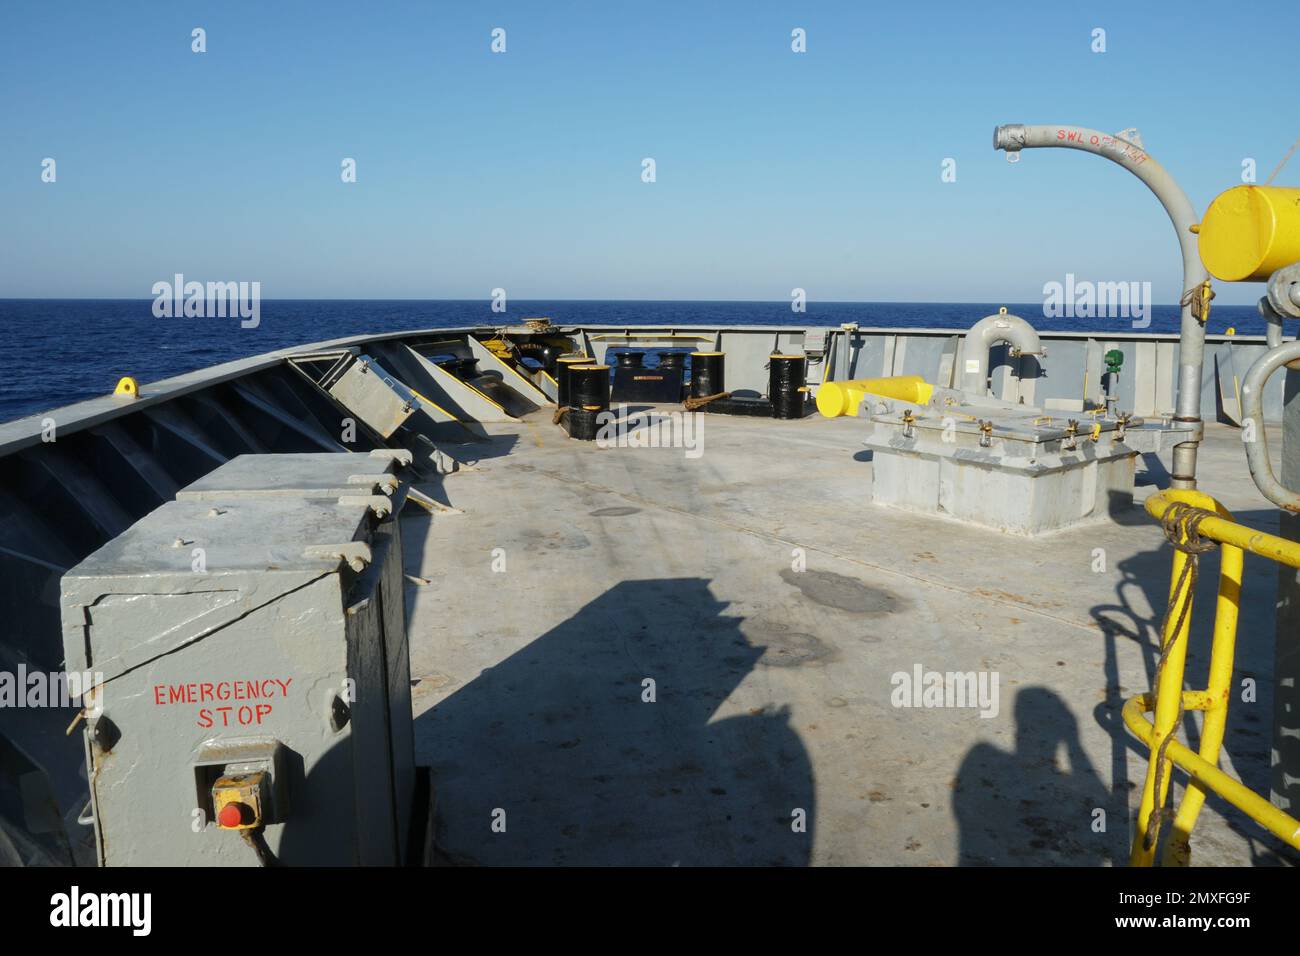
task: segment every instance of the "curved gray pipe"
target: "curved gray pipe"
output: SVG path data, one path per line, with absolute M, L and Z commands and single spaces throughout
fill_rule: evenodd
M 1253 364 L 1244 378 L 1241 390 L 1241 405 L 1243 428 L 1251 430 L 1242 434 L 1250 474 L 1262 494 L 1269 500 L 1280 507 L 1293 512 L 1300 512 L 1300 495 L 1287 489 L 1274 477 L 1265 436 L 1263 405 L 1263 391 L 1268 378 L 1281 366 L 1300 359 L 1300 341 L 1293 341 L 1270 349 Z
M 1268 280 L 1266 295 L 1259 300 L 1258 307 L 1259 312 L 1266 322 L 1266 340 L 1269 347 L 1274 349 L 1284 341 L 1284 319 L 1300 319 L 1300 262 L 1276 270 Z
M 1190 228 L 1197 223 L 1197 215 L 1188 197 L 1170 174 L 1141 147 L 1118 136 L 1080 127 L 1060 125 L 1013 125 L 998 126 L 994 133 L 994 147 L 1011 153 L 1028 148 L 1060 147 L 1087 151 L 1117 163 L 1139 178 L 1158 198 L 1174 226 L 1182 254 L 1184 294 L 1199 287 L 1209 276 L 1199 258 L 1196 240 Z M 1179 488 L 1195 488 L 1197 448 L 1202 432 L 1200 411 L 1202 366 L 1204 358 L 1204 326 L 1192 313 L 1190 306 L 1183 306 L 1181 314 L 1180 362 L 1175 420 L 1187 426 L 1189 439 L 1173 446 L 1172 486 Z
M 1266 320 L 1266 344 L 1270 350 L 1282 344 L 1284 336 L 1283 325 L 1283 318 L 1272 306 L 1267 297 L 1263 297 L 1259 300 L 1258 307 L 1259 314 Z
M 1267 288 L 1267 296 L 1272 306 L 1279 314 L 1292 318 L 1300 319 L 1300 261 L 1276 270 L 1269 278 Z
M 985 394 L 988 373 L 989 351 L 995 342 L 1005 342 L 1022 354 L 1041 355 L 1042 350 L 1038 334 L 1026 320 L 1013 314 L 1000 313 L 984 317 L 970 328 L 963 339 L 961 357 L 962 378 L 963 388 L 981 396 Z

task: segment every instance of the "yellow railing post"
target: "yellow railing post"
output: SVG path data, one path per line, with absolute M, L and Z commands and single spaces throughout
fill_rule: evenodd
M 1222 545 L 1221 566 L 1207 690 L 1208 699 L 1200 737 L 1199 755 L 1210 764 L 1217 765 L 1225 731 L 1232 678 L 1244 556 L 1241 549 L 1228 545 Z M 1162 860 L 1164 865 L 1188 865 L 1190 861 L 1190 834 L 1205 800 L 1206 786 L 1193 779 L 1183 795 Z
M 1245 551 L 1300 569 L 1300 544 L 1236 524 L 1230 513 L 1209 496 L 1194 491 L 1168 490 L 1150 496 L 1145 509 L 1164 524 L 1175 546 L 1168 607 L 1162 629 L 1161 660 L 1154 694 L 1139 695 L 1124 705 L 1123 718 L 1127 728 L 1149 747 L 1150 756 L 1130 859 L 1132 865 L 1144 866 L 1153 864 L 1173 766 L 1188 774 L 1189 782 L 1175 816 L 1161 859 L 1166 865 L 1186 865 L 1190 860 L 1190 834 L 1209 791 L 1217 794 L 1290 845 L 1300 850 L 1300 823 L 1218 769 L 1231 689 Z M 1196 538 L 1220 543 L 1222 551 L 1207 689 L 1203 691 L 1182 690 L 1196 576 L 1187 563 L 1196 559 L 1185 521 L 1165 520 L 1171 508 L 1190 505 L 1197 513 L 1170 516 L 1193 518 Z M 1185 710 L 1205 712 L 1198 753 L 1174 739 Z M 1154 723 L 1145 718 L 1147 711 L 1154 711 Z
M 1150 866 L 1154 861 L 1159 823 L 1152 829 L 1151 816 L 1165 805 L 1172 774 L 1173 762 L 1161 754 L 1162 743 L 1170 734 L 1175 733 L 1182 714 L 1182 692 L 1188 636 L 1192 619 L 1194 579 L 1186 567 L 1193 556 L 1181 550 L 1174 550 L 1167 611 L 1164 617 L 1161 645 L 1162 666 L 1158 668 L 1155 704 L 1154 731 L 1130 861 L 1132 866 Z M 1196 494 L 1197 498 L 1209 500 L 1207 496 Z

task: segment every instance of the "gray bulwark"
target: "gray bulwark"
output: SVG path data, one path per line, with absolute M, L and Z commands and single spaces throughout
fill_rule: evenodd
M 225 500 L 180 500 L 163 505 L 69 571 L 61 582 L 64 641 L 68 670 L 91 672 L 101 684 L 86 719 L 86 746 L 99 857 L 101 864 L 256 865 L 258 856 L 239 834 L 215 825 L 210 787 L 222 773 L 261 764 L 271 771 L 265 844 L 277 860 L 289 864 L 391 864 L 402 860 L 403 816 L 413 778 L 408 670 L 401 598 L 400 546 L 392 519 L 378 522 L 369 502 L 235 493 Z M 285 476 L 264 456 L 268 486 Z M 230 469 L 233 479 L 257 469 L 257 461 Z

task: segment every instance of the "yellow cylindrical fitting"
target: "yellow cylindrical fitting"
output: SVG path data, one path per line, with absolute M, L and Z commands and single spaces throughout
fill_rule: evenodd
M 1300 260 L 1300 188 L 1242 185 L 1227 190 L 1214 199 L 1207 210 L 1199 229 L 1199 251 L 1202 262 L 1211 275 L 1223 281 L 1266 281 L 1274 271 Z
M 822 383 L 817 389 L 816 401 L 818 410 L 824 417 L 857 416 L 860 403 L 867 394 L 895 399 L 921 405 L 928 403 L 935 388 L 918 375 L 909 375 L 882 378 Z

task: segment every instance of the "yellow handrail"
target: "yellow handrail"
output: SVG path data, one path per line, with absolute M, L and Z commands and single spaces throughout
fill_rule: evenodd
M 1189 774 L 1189 784 L 1176 811 L 1162 859 L 1164 864 L 1185 865 L 1190 862 L 1190 834 L 1209 791 L 1217 794 L 1290 845 L 1300 850 L 1300 822 L 1223 772 L 1217 765 L 1224 735 L 1231 685 L 1245 551 L 1300 569 L 1300 544 L 1239 525 L 1216 500 L 1198 491 L 1168 490 L 1153 494 L 1144 505 L 1149 514 L 1163 522 L 1175 546 L 1169 600 L 1161 641 L 1161 660 L 1155 692 L 1131 698 L 1122 710 L 1126 727 L 1149 747 L 1150 755 L 1130 861 L 1135 866 L 1153 865 L 1173 766 Z M 1222 550 L 1208 683 L 1205 691 L 1182 690 L 1195 584 L 1193 538 L 1217 542 Z M 1172 737 L 1187 709 L 1205 712 L 1198 751 L 1192 751 Z M 1154 722 L 1144 715 L 1154 711 Z

